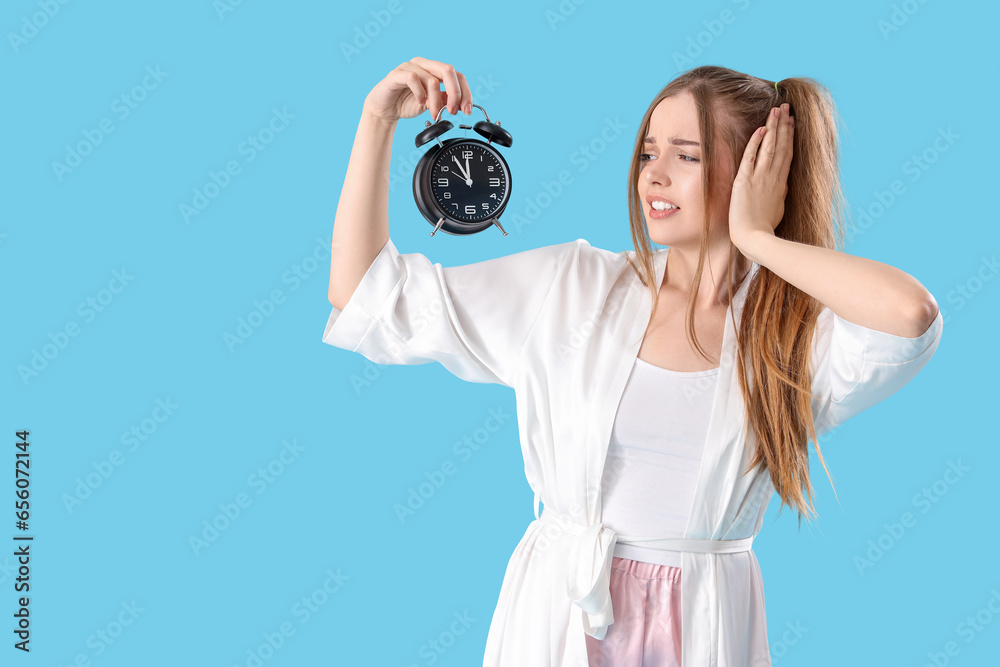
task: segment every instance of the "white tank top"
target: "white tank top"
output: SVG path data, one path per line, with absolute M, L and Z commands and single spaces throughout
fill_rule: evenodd
M 705 444 L 719 368 L 703 371 L 685 372 L 665 369 L 636 358 L 616 413 L 602 483 L 602 522 L 618 534 L 657 537 L 683 537 L 693 504 L 695 488 Z M 614 556 L 680 568 L 682 554 L 616 543 Z

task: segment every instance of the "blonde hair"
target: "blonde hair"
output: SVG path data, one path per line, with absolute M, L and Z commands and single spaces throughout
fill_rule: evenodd
M 702 175 L 705 215 L 700 251 L 688 305 L 686 333 L 698 354 L 709 360 L 694 331 L 695 300 L 708 248 L 709 220 L 719 205 L 718 192 L 725 158 L 731 162 L 733 178 L 753 131 L 764 125 L 771 108 L 787 102 L 795 119 L 793 146 L 783 218 L 774 231 L 777 237 L 824 248 L 842 248 L 847 208 L 838 177 L 838 115 L 828 90 L 812 78 L 788 78 L 776 83 L 717 66 L 701 66 L 680 74 L 658 93 L 648 107 L 638 132 L 628 175 L 629 216 L 636 261 L 628 261 L 651 294 L 654 305 L 649 321 L 656 315 L 657 289 L 652 250 L 637 188 L 641 167 L 640 156 L 652 113 L 661 100 L 685 92 L 692 94 L 696 106 L 704 158 Z M 740 323 L 737 329 L 738 377 L 747 417 L 746 425 L 754 430 L 757 446 L 745 474 L 763 462 L 782 503 L 797 510 L 800 527 L 803 513 L 815 516 L 809 472 L 808 445 L 810 438 L 833 487 L 833 481 L 820 450 L 812 417 L 809 355 L 817 316 L 823 305 L 761 265 L 749 282 Z M 734 246 L 729 258 L 727 280 L 730 302 L 740 283 L 732 284 L 739 251 Z

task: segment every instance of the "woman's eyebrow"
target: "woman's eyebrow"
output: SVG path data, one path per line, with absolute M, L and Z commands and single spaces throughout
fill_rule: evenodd
M 700 146 L 700 143 L 693 141 L 675 137 L 668 138 L 668 143 L 673 145 L 682 146 L 688 145 L 695 146 Z M 644 144 L 655 144 L 656 142 L 655 138 L 651 137 L 646 137 L 644 140 Z

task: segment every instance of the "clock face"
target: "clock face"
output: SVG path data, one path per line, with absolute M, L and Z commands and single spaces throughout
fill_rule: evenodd
M 451 216 L 464 221 L 481 221 L 492 217 L 505 202 L 509 194 L 510 180 L 508 169 L 502 158 L 486 144 L 465 141 L 447 145 L 435 156 L 430 175 L 432 193 L 439 206 Z

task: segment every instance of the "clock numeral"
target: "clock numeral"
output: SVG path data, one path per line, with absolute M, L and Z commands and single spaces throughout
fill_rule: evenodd
M 449 207 L 450 215 L 458 217 L 465 216 L 467 220 L 477 219 L 481 220 L 489 216 L 490 211 L 496 211 L 505 195 L 507 172 L 500 163 L 485 150 L 478 150 L 474 147 L 468 149 L 457 148 L 449 152 L 447 158 L 450 162 L 456 154 L 461 161 L 461 170 L 445 164 L 438 164 L 432 179 L 440 205 Z M 466 160 L 473 160 L 478 156 L 480 165 L 471 171 L 469 176 L 474 172 L 486 175 L 481 180 L 488 181 L 488 186 L 493 192 L 480 194 L 476 203 L 467 203 L 467 196 L 456 196 L 456 192 L 450 191 L 452 173 L 459 181 L 455 184 L 465 192 L 463 185 L 469 178 L 464 175 Z M 481 181 L 480 188 L 487 183 Z M 488 155 L 491 160 L 484 160 Z

